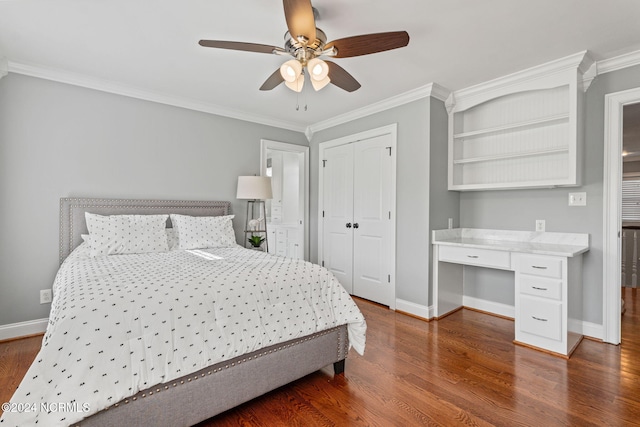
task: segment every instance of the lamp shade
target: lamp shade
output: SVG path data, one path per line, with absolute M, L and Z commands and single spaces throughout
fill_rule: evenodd
M 310 78 L 315 81 L 322 81 L 327 77 L 329 72 L 329 68 L 326 62 L 318 58 L 314 58 L 308 61 L 307 68 L 310 73 Z
M 302 72 L 302 65 L 297 59 L 293 59 L 288 61 L 281 65 L 280 71 L 281 75 L 286 82 L 292 83 L 296 81 L 300 76 Z
M 272 199 L 272 193 L 271 178 L 264 176 L 238 176 L 237 199 L 261 200 Z

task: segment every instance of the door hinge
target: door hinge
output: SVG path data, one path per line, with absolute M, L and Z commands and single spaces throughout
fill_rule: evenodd
M 323 209 L 322 214 L 323 219 L 325 216 L 325 212 Z
M 391 153 L 392 147 L 387 147 L 385 148 L 389 150 L 389 156 L 391 156 Z
M 391 282 L 390 277 L 390 275 L 388 275 L 388 283 L 390 283 Z
M 388 218 L 391 219 L 391 211 L 389 211 L 388 214 Z
M 326 164 L 327 160 L 322 160 L 323 164 L 323 167 L 326 167 Z
M 322 261 L 321 264 L 322 267 L 324 267 L 324 261 Z

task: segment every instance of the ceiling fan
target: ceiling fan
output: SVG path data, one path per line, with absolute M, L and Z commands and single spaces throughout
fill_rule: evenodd
M 345 70 L 334 62 L 319 59 L 323 57 L 344 58 L 371 54 L 408 46 L 409 36 L 406 31 L 387 32 L 353 36 L 328 42 L 325 33 L 315 25 L 314 11 L 310 0 L 283 0 L 284 11 L 288 29 L 285 35 L 285 48 L 260 44 L 231 41 L 209 40 L 199 40 L 200 46 L 290 56 L 294 58 L 287 61 L 264 82 L 260 90 L 272 90 L 284 81 L 287 87 L 297 92 L 301 92 L 304 82 L 305 68 L 315 91 L 319 90 L 331 83 L 349 92 L 353 92 L 361 87 L 360 83 Z

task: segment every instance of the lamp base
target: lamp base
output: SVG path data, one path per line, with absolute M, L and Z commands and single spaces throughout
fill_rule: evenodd
M 244 230 L 244 247 L 257 250 L 262 250 L 268 253 L 268 237 L 266 219 L 266 208 L 264 200 L 248 200 L 247 205 L 246 218 Z M 260 245 L 256 246 L 251 240 L 257 238 L 255 241 L 259 241 Z M 255 215 L 257 206 L 258 216 Z

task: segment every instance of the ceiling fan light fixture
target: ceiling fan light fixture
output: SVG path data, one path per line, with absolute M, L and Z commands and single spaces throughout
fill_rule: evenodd
M 330 83 L 330 79 L 328 76 L 323 79 L 319 81 L 313 78 L 311 80 L 312 85 L 315 91 L 318 91 L 325 87 L 326 85 Z
M 286 83 L 293 83 L 297 81 L 302 75 L 302 66 L 299 61 L 295 59 L 290 60 L 285 62 L 280 68 L 280 72 L 282 76 Z
M 325 61 L 317 58 L 312 58 L 314 59 L 309 60 L 307 64 L 307 68 L 309 71 L 310 77 L 313 81 L 322 82 L 327 77 L 329 72 L 329 68 Z
M 291 82 L 285 79 L 285 85 L 290 89 L 296 92 L 301 92 L 303 88 L 304 84 L 304 74 L 300 74 L 297 79 Z

